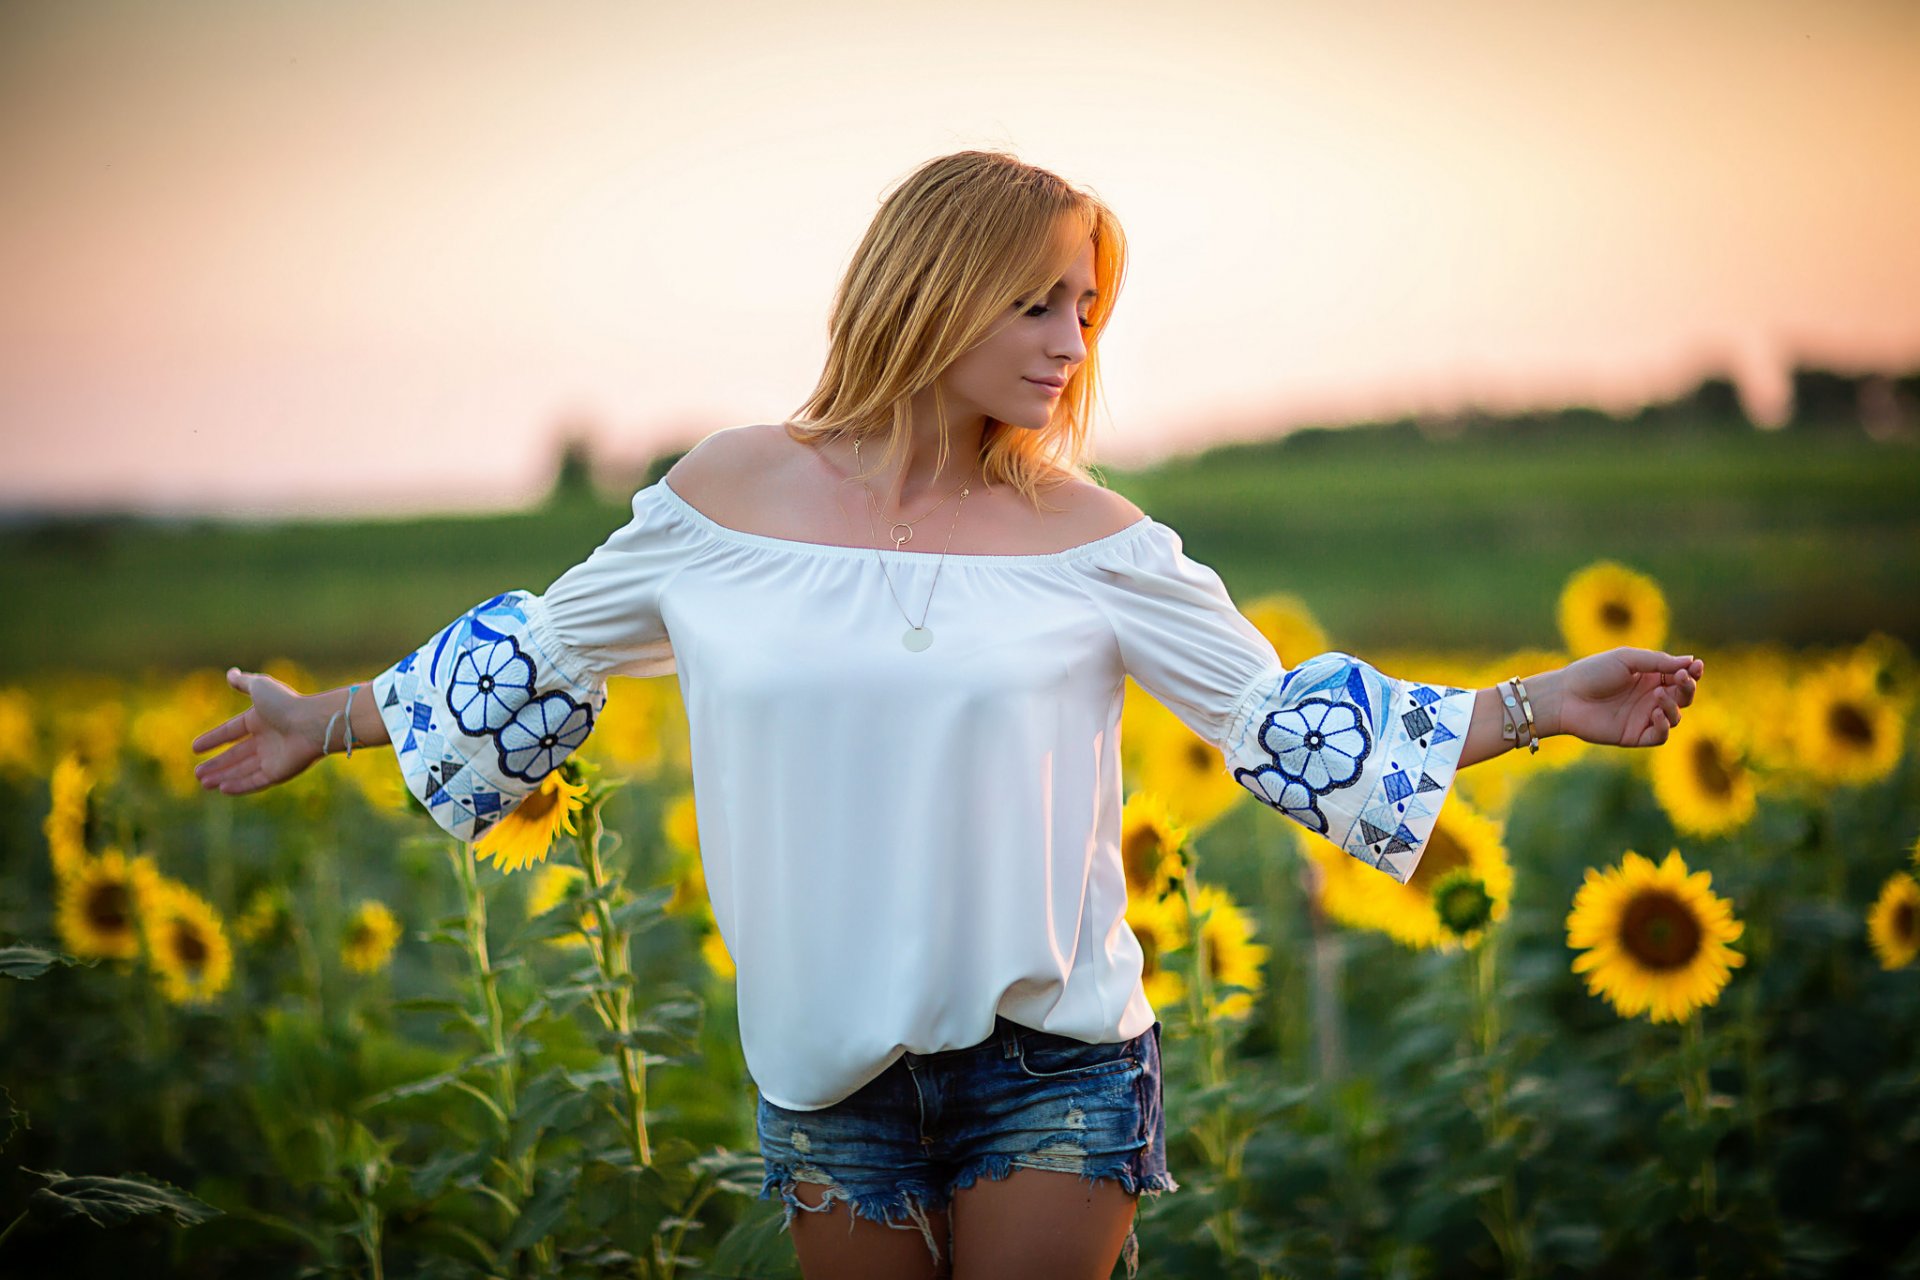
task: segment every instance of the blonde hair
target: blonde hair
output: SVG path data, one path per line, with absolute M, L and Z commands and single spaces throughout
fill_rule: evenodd
M 952 361 L 991 334 L 1014 304 L 1045 295 L 1092 239 L 1097 291 L 1085 332 L 1086 357 L 1058 397 L 1048 427 L 1035 431 L 988 419 L 979 461 L 987 484 L 1005 481 L 1039 506 L 1039 487 L 1074 476 L 1091 480 L 1083 462 L 1090 452 L 1092 419 L 1098 400 L 1098 340 L 1117 300 L 1125 270 L 1126 244 L 1118 219 L 1102 201 L 1050 172 L 998 151 L 965 151 L 928 160 L 885 197 L 835 292 L 829 318 L 829 350 L 817 387 L 785 428 L 796 441 L 887 435 L 886 459 L 906 444 L 910 429 L 910 398 L 935 382 Z M 937 465 L 945 465 L 949 442 L 944 401 L 933 387 L 939 445 Z

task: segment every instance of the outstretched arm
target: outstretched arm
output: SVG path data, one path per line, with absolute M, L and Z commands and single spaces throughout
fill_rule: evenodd
M 336 714 L 348 710 L 349 685 L 305 697 L 271 676 L 230 668 L 227 683 L 253 700 L 249 708 L 193 740 L 192 750 L 202 753 L 227 744 L 227 750 L 196 765 L 195 774 L 203 788 L 231 795 L 249 794 L 284 782 L 298 775 L 324 754 L 338 754 L 346 748 L 348 716 Z M 350 710 L 352 739 L 356 747 L 390 744 L 390 737 L 367 681 L 353 696 Z
M 1598 745 L 1632 747 L 1661 745 L 1680 720 L 1680 709 L 1691 704 L 1705 665 L 1697 658 L 1644 649 L 1618 648 L 1580 659 L 1554 671 L 1521 677 L 1533 704 L 1539 737 L 1568 734 Z M 1478 689 L 1459 768 L 1502 754 L 1516 745 L 1502 737 L 1503 709 L 1497 689 Z

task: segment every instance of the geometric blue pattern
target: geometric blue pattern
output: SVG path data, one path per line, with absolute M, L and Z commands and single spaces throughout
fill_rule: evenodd
M 539 598 L 524 591 L 499 594 L 467 611 L 373 680 L 373 690 L 409 790 L 447 832 L 464 841 L 474 841 L 536 788 L 545 776 L 584 742 L 605 701 L 605 686 L 583 686 L 565 674 L 551 656 L 558 647 L 547 630 L 545 608 Z
M 1453 780 L 1473 706 L 1474 691 L 1391 678 L 1354 656 L 1333 651 L 1310 658 L 1288 671 L 1277 667 L 1259 677 L 1240 699 L 1227 730 L 1224 751 L 1231 774 L 1265 804 L 1404 884 L 1411 879 Z

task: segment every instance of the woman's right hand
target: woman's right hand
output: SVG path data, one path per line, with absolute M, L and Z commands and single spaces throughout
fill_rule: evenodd
M 225 752 L 195 765 L 195 774 L 202 787 L 229 795 L 249 794 L 294 778 L 322 756 L 321 729 L 315 727 L 309 700 L 271 676 L 229 668 L 227 682 L 252 700 L 250 708 L 195 738 L 191 745 L 196 754 L 232 742 Z

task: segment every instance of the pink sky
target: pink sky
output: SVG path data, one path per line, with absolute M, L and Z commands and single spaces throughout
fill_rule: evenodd
M 7 435 L 0 504 L 262 512 L 486 507 L 523 501 L 545 487 L 559 419 L 593 421 L 606 454 L 641 459 L 727 426 L 788 416 L 814 385 L 832 286 L 884 190 L 928 157 L 969 146 L 1004 146 L 1101 193 L 1126 222 L 1135 257 L 1108 345 L 1099 459 L 1118 465 L 1295 424 L 1482 406 L 1633 405 L 1730 372 L 1760 415 L 1777 413 L 1788 363 L 1892 371 L 1920 363 L 1920 5 L 1905 3 L 1290 4 L 1055 2 L 737 4 L 255 3 L 0 5 L 0 421 Z

